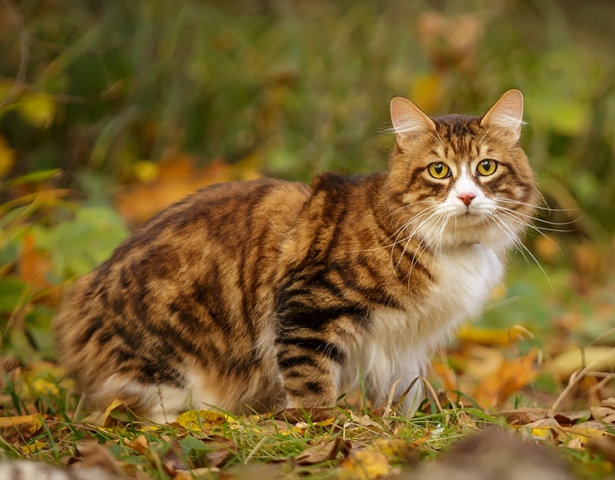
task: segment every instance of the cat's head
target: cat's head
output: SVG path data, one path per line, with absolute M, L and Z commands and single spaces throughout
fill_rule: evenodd
M 519 90 L 510 90 L 504 94 L 485 115 L 478 117 L 455 115 L 431 118 L 411 102 L 401 97 L 394 98 L 391 103 L 391 116 L 397 143 L 392 155 L 387 182 L 388 199 L 393 203 L 391 211 L 397 228 L 406 225 L 405 231 L 411 232 L 433 248 L 452 246 L 470 243 L 481 243 L 498 250 L 510 247 L 524 228 L 533 212 L 537 196 L 534 174 L 519 143 L 523 109 L 523 96 Z

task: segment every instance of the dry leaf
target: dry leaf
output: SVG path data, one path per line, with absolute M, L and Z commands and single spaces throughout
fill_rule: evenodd
M 235 455 L 237 454 L 237 447 L 233 440 L 218 435 L 214 435 L 206 439 L 202 439 L 202 441 L 208 444 L 213 450 L 205 454 L 203 458 L 206 467 L 219 467 L 223 465 Z
M 74 468 L 86 468 L 99 467 L 113 475 L 120 477 L 124 477 L 124 472 L 116 458 L 103 446 L 93 442 L 84 442 L 76 446 L 76 452 L 78 453 L 79 457 L 76 462 L 71 465 Z
M 140 435 L 137 437 L 128 444 L 128 446 L 132 448 L 138 452 L 143 455 L 145 454 L 149 447 L 149 444 L 145 435 Z
M 182 459 L 182 455 L 181 448 L 177 440 L 173 439 L 169 447 L 165 453 L 163 457 L 162 462 L 163 469 L 167 474 L 175 476 L 179 470 L 186 470 L 190 468 L 190 465 L 186 465 L 185 461 Z
M 545 370 L 558 376 L 563 379 L 567 379 L 574 372 L 586 368 L 591 371 L 612 371 L 615 367 L 615 349 L 611 347 L 601 346 L 593 346 L 583 349 L 578 349 L 570 350 L 561 354 L 555 358 L 545 366 Z
M 394 438 L 379 438 L 365 449 L 379 452 L 390 458 L 402 459 L 409 463 L 413 463 L 419 460 L 417 453 L 417 443 L 411 443 L 406 441 L 406 440 Z M 430 435 L 417 440 L 422 444 Z
M 554 417 L 555 414 L 553 410 L 537 408 L 518 408 L 520 409 L 506 410 L 498 413 L 504 415 L 508 424 L 511 425 L 526 425 L 541 420 Z
M 359 416 L 352 412 L 351 413 L 351 421 L 361 426 L 366 427 L 374 427 L 379 430 L 383 429 L 382 425 L 376 422 L 368 415 Z
M 534 380 L 537 376 L 536 361 L 539 355 L 538 350 L 532 348 L 525 356 L 511 360 L 505 360 L 497 371 L 483 380 L 478 386 L 474 395 L 475 400 L 481 405 L 488 408 L 502 404 L 508 397 Z
M 39 413 L 34 413 L 36 414 L 8 417 L 0 417 L 0 432 L 4 438 L 17 434 L 34 433 L 40 429 L 42 425 L 42 422 L 48 417 L 42 417 Z
M 129 420 L 127 416 L 126 417 L 127 408 L 123 400 L 119 399 L 115 399 L 105 410 L 102 420 L 102 426 L 106 427 L 110 427 Z
M 213 468 L 197 468 L 189 470 L 178 470 L 172 480 L 193 480 L 219 478 L 217 475 L 220 471 L 220 469 L 212 467 Z
M 601 407 L 590 407 L 591 414 L 594 420 L 596 420 L 600 421 L 611 415 L 615 414 L 615 410 L 609 407 L 605 407 L 599 406 Z
M 302 466 L 315 464 L 334 459 L 340 452 L 346 457 L 351 447 L 351 443 L 338 437 L 334 441 L 323 444 L 316 445 L 307 449 L 303 452 L 295 457 L 295 463 Z
M 369 480 L 382 478 L 390 473 L 391 468 L 385 455 L 376 450 L 366 450 L 350 452 L 350 455 L 346 458 L 342 464 L 342 470 L 340 474 L 340 478 L 350 479 Z

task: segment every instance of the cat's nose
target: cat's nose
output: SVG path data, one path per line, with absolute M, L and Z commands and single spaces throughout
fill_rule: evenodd
M 476 197 L 476 194 L 472 192 L 464 192 L 458 194 L 457 197 L 458 198 L 467 206 L 469 206 L 474 198 Z

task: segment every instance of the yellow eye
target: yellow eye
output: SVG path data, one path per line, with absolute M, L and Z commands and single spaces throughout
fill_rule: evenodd
M 450 173 L 449 167 L 445 164 L 441 162 L 435 162 L 428 165 L 428 170 L 431 176 L 437 179 L 442 179 L 448 177 Z
M 490 159 L 486 159 L 478 163 L 477 169 L 477 174 L 484 176 L 488 176 L 493 174 L 497 168 L 497 161 Z

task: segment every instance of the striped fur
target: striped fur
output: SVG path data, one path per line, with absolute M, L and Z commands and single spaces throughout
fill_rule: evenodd
M 396 383 L 398 396 L 424 371 L 431 351 L 443 343 L 460 322 L 478 314 L 491 289 L 501 280 L 506 253 L 524 228 L 536 196 L 533 173 L 519 144 L 518 123 L 509 128 L 510 118 L 521 118 L 517 90 L 508 93 L 483 117 L 450 116 L 431 119 L 405 99 L 395 99 L 392 108 L 393 125 L 423 125 L 422 129 L 396 129 L 397 143 L 385 173 L 346 177 L 330 173 L 318 176 L 310 186 L 268 179 L 216 185 L 202 190 L 160 213 L 127 239 L 104 264 L 78 281 L 68 296 L 54 325 L 63 361 L 92 406 L 104 407 L 118 397 L 138 412 L 157 421 L 170 420 L 184 408 L 213 406 L 232 412 L 266 410 L 281 406 L 321 406 L 334 404 L 339 395 L 357 386 L 361 374 L 373 402 L 382 402 Z M 429 164 L 442 161 L 450 168 L 450 176 L 439 180 L 429 174 Z M 478 176 L 476 165 L 486 158 L 498 161 L 494 175 Z M 410 411 L 422 395 L 417 381 L 404 406 Z M 468 193 L 475 196 L 469 207 L 459 199 Z

